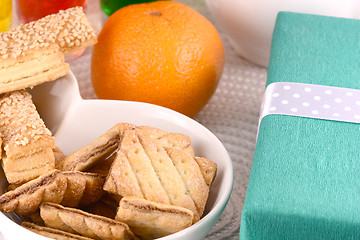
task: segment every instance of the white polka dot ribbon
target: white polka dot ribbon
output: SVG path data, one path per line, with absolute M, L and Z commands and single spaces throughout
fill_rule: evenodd
M 277 82 L 268 85 L 265 91 L 261 108 L 259 124 L 264 117 L 271 114 L 278 114 L 312 118 L 356 123 L 360 123 L 360 90 L 354 89 L 327 86 L 311 84 L 284 82 Z

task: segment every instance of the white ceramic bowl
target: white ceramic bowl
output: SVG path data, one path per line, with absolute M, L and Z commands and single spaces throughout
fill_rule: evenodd
M 206 0 L 207 7 L 216 20 L 221 26 L 226 33 L 228 39 L 235 51 L 248 60 L 261 66 L 267 67 L 269 60 L 273 30 L 276 18 L 279 11 L 288 11 L 331 16 L 349 18 L 360 18 L 360 1 L 356 0 L 349 0 L 345 1 L 339 0 L 285 0 L 220 0 Z
M 217 163 L 218 167 L 217 175 L 211 189 L 204 217 L 194 225 L 184 230 L 160 239 L 164 240 L 191 239 L 203 239 L 218 219 L 226 205 L 231 194 L 233 183 L 233 169 L 231 160 L 226 150 L 220 141 L 206 128 L 194 120 L 174 111 L 165 108 L 150 104 L 135 102 L 107 100 L 83 100 L 80 96 L 75 76 L 71 73 L 58 80 L 40 85 L 30 91 L 40 114 L 48 127 L 54 134 L 56 143 L 67 155 L 79 148 L 91 142 L 118 122 L 127 122 L 139 125 L 147 125 L 160 128 L 168 131 L 184 133 L 191 137 L 194 150 L 197 156 L 203 156 Z M 6 214 L 0 213 L 0 239 L 47 239 L 31 232 L 19 226 L 15 221 L 19 223 L 19 220 L 15 214 Z M 4 191 L 6 184 L 5 176 L 0 174 L 0 192 Z

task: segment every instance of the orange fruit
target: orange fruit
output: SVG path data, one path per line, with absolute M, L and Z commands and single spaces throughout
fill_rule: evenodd
M 130 5 L 120 9 L 109 17 L 98 37 L 98 42 L 93 47 L 91 63 L 91 77 L 94 90 L 98 98 L 137 101 L 152 103 L 173 109 L 186 115 L 193 117 L 204 107 L 216 89 L 224 67 L 224 52 L 221 39 L 215 27 L 204 17 L 186 5 L 177 2 L 167 1 L 160 1 L 148 3 Z

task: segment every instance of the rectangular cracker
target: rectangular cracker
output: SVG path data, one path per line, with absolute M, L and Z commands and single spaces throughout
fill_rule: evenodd
M 199 166 L 202 173 L 205 181 L 208 186 L 210 187 L 212 184 L 216 176 L 217 170 L 217 164 L 208 159 L 201 157 L 195 157 L 195 160 Z
M 10 31 L 0 33 L 0 93 L 3 93 L 32 87 L 45 82 L 54 80 L 67 74 L 69 70 L 69 66 L 64 60 L 64 56 L 84 48 L 92 45 L 96 43 L 97 39 L 95 32 L 88 21 L 81 7 L 76 7 L 63 10 L 56 14 L 52 14 L 38 20 L 23 25 L 19 25 Z
M 0 134 L 3 141 L 4 157 L 2 163 L 6 177 L 9 183 L 22 183 L 35 178 L 55 168 L 55 159 L 52 150 L 55 146 L 54 139 L 49 129 L 47 129 L 43 121 L 40 117 L 33 102 L 30 94 L 24 90 L 20 90 L 13 92 L 7 93 L 0 96 Z
M 54 80 L 67 74 L 69 70 L 69 65 L 65 63 L 64 56 L 60 51 L 58 46 L 54 43 L 45 42 L 42 37 L 30 40 L 25 37 L 29 34 L 21 31 L 13 31 L 0 33 L 0 93 L 9 92 L 35 86 L 41 83 Z
M 134 235 L 127 224 L 112 219 L 97 215 L 87 213 L 78 209 L 72 208 L 64 207 L 58 204 L 50 203 L 43 203 L 40 207 L 40 214 L 42 218 L 47 226 L 72 233 L 74 233 L 91 238 L 98 239 L 135 239 Z
M 209 187 L 206 183 L 202 173 L 199 166 L 193 157 L 185 152 L 179 149 L 175 148 L 167 148 L 166 150 L 173 163 L 176 167 L 186 185 L 188 191 L 194 201 L 200 216 L 203 214 L 208 197 L 209 193 Z
M 172 205 L 179 206 L 189 209 L 194 213 L 194 221 L 197 222 L 200 218 L 199 213 L 192 198 L 188 193 L 187 187 L 172 160 L 167 153 L 164 148 L 159 144 L 158 140 L 154 140 L 144 135 L 138 134 L 138 138 L 141 145 L 151 162 L 152 167 L 157 174 L 157 176 L 160 181 L 162 186 L 166 192 Z
M 9 48 L 13 46 L 14 41 L 20 42 L 22 41 L 28 44 L 37 41 L 40 43 L 49 44 L 53 44 L 57 46 L 62 54 L 67 55 L 92 45 L 96 43 L 97 39 L 94 29 L 91 26 L 84 12 L 82 7 L 74 7 L 65 10 L 61 10 L 57 13 L 48 15 L 38 20 L 19 25 L 10 31 L 3 33 L 4 37 L 0 37 L 3 41 L 0 40 L 0 48 Z M 24 48 L 18 48 L 18 52 L 22 50 Z M 11 52 L 16 52 L 15 49 Z
M 118 196 L 135 196 L 144 198 L 144 195 L 141 189 L 136 176 L 126 156 L 122 151 L 118 151 L 115 159 L 112 164 L 106 179 L 103 189 L 113 195 Z
M 128 224 L 136 235 L 140 236 L 143 239 L 153 239 L 166 236 L 184 229 L 192 225 L 193 219 L 193 213 L 188 209 L 176 206 L 165 204 L 161 204 L 140 198 L 132 197 L 124 197 L 121 201 L 115 219 Z
M 117 156 L 109 174 L 112 178 L 118 175 L 117 171 L 122 171 L 122 168 L 126 168 L 129 172 L 133 171 L 135 174 L 126 175 L 126 171 L 122 177 L 125 178 L 130 177 L 134 179 L 134 175 L 135 176 L 142 193 L 146 199 L 157 202 L 162 203 L 170 204 L 170 200 L 159 179 L 156 172 L 154 170 L 151 161 L 147 155 L 141 144 L 135 131 L 129 130 L 124 132 L 118 151 L 119 160 Z M 108 178 L 106 182 L 115 181 L 119 185 L 123 183 L 117 181 L 120 179 L 113 179 Z M 128 185 L 123 187 L 128 188 Z M 107 185 L 105 182 L 105 186 Z
M 193 151 L 187 151 L 186 149 L 192 149 L 190 145 L 190 138 L 182 134 L 173 134 L 156 128 L 141 126 L 124 132 L 123 137 L 104 186 L 105 191 L 122 196 L 133 196 L 147 199 L 147 200 L 184 207 L 193 211 L 194 218 L 194 222 L 198 221 L 203 213 L 207 200 L 209 192 L 209 188 L 216 174 L 216 164 L 205 158 L 197 158 L 193 157 Z M 166 193 L 168 199 L 164 198 Z M 170 145 L 170 149 L 165 147 Z
M 3 156 L 2 161 L 2 166 L 4 170 L 7 179 L 9 183 L 17 184 L 21 184 L 29 181 L 45 173 L 54 169 L 55 163 L 54 165 L 55 160 L 54 155 L 51 148 L 47 148 L 24 156 L 12 157 Z
M 57 44 L 60 48 L 60 51 L 65 55 L 75 52 L 79 50 L 90 46 L 96 43 L 97 39 L 96 35 L 94 30 L 90 24 L 86 16 L 82 7 L 74 7 L 64 10 L 60 10 L 59 13 L 48 15 L 32 23 L 27 24 L 31 27 L 36 31 L 36 35 L 41 35 L 47 41 Z M 27 27 L 26 24 L 23 26 Z

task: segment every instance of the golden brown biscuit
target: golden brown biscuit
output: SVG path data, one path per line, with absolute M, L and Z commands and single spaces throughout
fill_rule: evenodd
M 33 232 L 43 236 L 58 240 L 91 240 L 91 238 L 89 238 L 82 236 L 70 233 L 56 229 L 51 228 L 37 225 L 33 223 L 28 222 L 24 222 L 20 225 L 23 227 Z
M 208 196 L 209 191 L 209 187 L 206 183 L 200 167 L 196 161 L 195 158 L 180 148 L 164 148 L 156 139 L 149 137 L 149 134 L 142 134 L 136 130 L 128 130 L 124 132 L 116 157 L 112 165 L 104 185 L 104 190 L 124 197 L 129 196 L 142 198 L 159 203 L 170 204 L 183 207 L 193 211 L 194 215 L 194 222 L 198 221 L 203 213 Z
M 194 152 L 191 146 L 191 140 L 189 136 L 179 133 L 172 133 L 156 128 L 148 126 L 140 126 L 133 129 L 140 135 L 145 136 L 157 141 L 159 145 L 169 148 L 171 147 L 175 147 L 183 150 L 193 156 L 195 156 Z
M 2 165 L 6 176 L 9 183 L 14 183 L 19 184 L 33 179 L 50 170 L 55 168 L 55 158 L 52 150 L 55 146 L 54 140 L 49 129 L 47 129 L 43 121 L 40 117 L 33 102 L 30 94 L 24 90 L 20 90 L 13 92 L 4 94 L 0 96 L 0 134 L 2 138 L 4 151 Z
M 212 184 L 216 176 L 217 168 L 217 164 L 213 162 L 208 159 L 201 157 L 195 157 L 195 160 L 199 166 L 202 173 L 205 181 L 208 186 L 210 187 Z
M 75 7 L 64 10 L 62 10 L 55 14 L 48 15 L 40 19 L 23 25 L 19 25 L 10 31 L 3 33 L 4 37 L 0 37 L 0 49 L 7 49 L 7 52 L 15 54 L 20 54 L 27 45 L 37 41 L 44 44 L 42 45 L 51 44 L 56 45 L 62 53 L 66 55 L 92 45 L 96 43 L 97 39 L 94 29 L 91 26 L 82 8 L 80 7 Z M 14 46 L 14 40 L 18 43 L 25 42 L 24 46 L 17 49 Z M 14 51 L 10 49 L 14 47 Z
M 193 200 L 191 195 L 188 192 L 188 188 L 187 183 L 182 180 L 184 180 L 170 157 L 165 150 L 157 140 L 153 140 L 145 135 L 138 134 L 138 140 L 140 145 L 149 159 L 152 167 L 156 174 L 170 201 L 170 204 L 183 207 L 191 210 L 194 214 L 194 220 L 198 222 L 200 215 Z M 177 150 L 183 152 L 185 151 L 179 149 Z M 146 197 L 146 199 L 152 201 L 151 199 Z
M 160 204 L 140 198 L 132 197 L 124 197 L 120 202 L 116 217 L 115 219 L 128 224 L 135 234 L 144 239 L 150 239 L 159 238 L 179 231 L 191 226 L 193 219 L 193 212 L 185 208 L 166 204 Z
M 87 206 L 93 203 L 98 201 L 104 194 L 103 185 L 105 181 L 105 176 L 98 174 L 94 173 L 90 173 L 75 171 L 65 171 L 61 173 L 64 175 L 67 180 L 67 187 L 61 202 L 62 205 L 72 207 L 78 207 Z
M 54 43 L 44 42 L 43 37 L 28 39 L 29 34 L 20 30 L 14 30 L 12 31 L 0 33 L 0 93 L 3 93 L 13 91 L 35 86 L 45 82 L 57 79 L 67 74 L 69 70 L 69 65 L 65 63 L 64 56 L 59 50 L 59 46 Z
M 170 133 L 160 129 L 148 126 L 138 126 L 134 130 L 141 135 L 148 136 L 153 139 L 157 140 L 158 144 L 166 148 L 177 148 L 181 149 L 189 154 L 194 157 L 200 168 L 203 174 L 206 183 L 209 187 L 215 178 L 217 169 L 217 164 L 205 158 L 200 157 L 196 157 L 193 149 L 191 146 L 191 140 L 189 136 L 179 133 Z
M 193 157 L 181 150 L 176 148 L 167 148 L 166 150 L 173 163 L 177 169 L 183 180 L 186 184 L 187 188 L 187 191 L 194 201 L 200 216 L 202 216 L 208 197 L 209 191 L 209 187 L 205 181 L 202 173 L 199 166 Z
M 117 151 L 117 156 L 111 168 L 104 186 L 105 191 L 123 196 L 132 196 L 143 197 L 146 199 L 157 202 L 170 204 L 170 200 L 157 175 L 152 165 L 150 160 L 142 146 L 135 131 L 128 130 L 124 132 L 119 148 Z M 115 189 L 115 193 L 111 191 Z
M 49 15 L 32 23 L 29 23 L 30 27 L 33 24 L 36 34 L 41 36 L 47 41 L 57 44 L 60 48 L 60 50 L 63 54 L 67 55 L 69 54 L 90 46 L 96 43 L 97 39 L 94 29 L 91 26 L 84 12 L 82 7 L 75 7 L 64 10 L 60 10 L 59 13 Z
M 64 159 L 64 160 L 60 166 L 59 164 L 59 168 L 65 171 L 74 170 L 82 171 L 88 169 L 98 161 L 100 161 L 110 155 L 117 147 L 119 143 L 121 135 L 125 130 L 133 127 L 133 125 L 126 123 L 118 123 L 104 134 L 99 137 L 91 143 L 77 150 Z
M 42 174 L 54 169 L 54 165 L 55 159 L 51 148 L 46 148 L 46 149 L 31 153 L 27 154 L 24 156 L 20 156 L 12 158 L 5 155 L 2 159 L 2 166 L 4 170 L 7 179 L 9 183 L 17 184 L 21 184 L 33 179 L 41 175 Z
M 50 203 L 43 203 L 40 207 L 40 214 L 42 218 L 47 226 L 72 233 L 76 233 L 88 237 L 98 239 L 135 239 L 134 235 L 127 224 L 108 218 L 84 212 L 78 209 L 64 207 L 58 204 Z
M 75 7 L 63 10 L 56 14 L 49 15 L 36 21 L 31 22 L 23 25 L 19 25 L 10 31 L 0 33 L 0 93 L 13 91 L 35 86 L 45 82 L 54 80 L 67 74 L 70 66 L 66 63 L 63 56 L 94 44 L 97 38 L 94 31 L 90 25 L 81 7 Z
M 11 191 L 5 193 L 0 196 L 0 210 L 4 212 L 13 212 L 15 211 L 21 215 L 28 215 L 33 213 L 37 210 L 39 205 L 44 201 L 50 201 L 60 203 L 67 186 L 67 180 L 58 170 L 54 170 L 48 174 L 43 175 L 22 185 Z
M 26 216 L 36 212 L 39 206 L 43 202 L 53 202 L 73 206 L 81 206 L 90 204 L 99 200 L 102 196 L 103 192 L 102 188 L 105 177 L 96 174 L 77 172 L 62 172 L 58 170 L 54 170 L 49 173 L 41 176 L 22 185 L 11 191 L 5 193 L 0 196 L 0 210 L 6 212 L 16 212 L 22 215 Z
M 121 197 L 124 196 L 135 196 L 139 197 L 144 198 L 144 195 L 139 185 L 137 177 L 134 172 L 126 156 L 122 151 L 118 151 L 107 176 L 103 189 L 111 194 L 116 195 Z
M 188 136 L 178 133 L 170 133 L 160 129 L 146 126 L 135 127 L 134 125 L 126 123 L 119 123 L 90 144 L 79 149 L 67 157 L 61 164 L 57 165 L 57 168 L 64 170 L 77 170 L 82 171 L 86 170 L 91 172 L 95 171 L 99 173 L 99 165 L 104 172 L 109 170 L 105 166 L 110 167 L 112 158 L 103 160 L 115 150 L 120 141 L 121 136 L 126 129 L 134 129 L 139 134 L 158 141 L 159 144 L 165 147 L 177 147 L 182 149 L 192 155 L 194 154 L 190 144 L 192 143 Z M 102 160 L 107 165 L 103 166 Z M 92 166 L 98 164 L 98 165 L 93 167 Z

